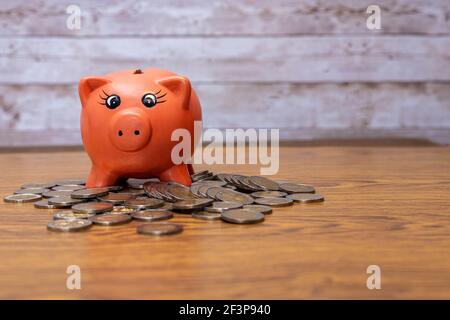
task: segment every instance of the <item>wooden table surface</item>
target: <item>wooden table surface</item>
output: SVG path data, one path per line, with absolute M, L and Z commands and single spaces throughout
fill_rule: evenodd
M 386 298 L 450 298 L 450 147 L 283 147 L 280 152 L 280 170 L 276 178 L 291 179 L 312 184 L 327 198 L 323 204 L 298 205 L 277 209 L 263 223 L 255 225 L 234 225 L 219 221 L 211 222 L 194 219 L 184 215 L 177 215 L 172 221 L 182 223 L 186 229 L 182 234 L 160 238 L 137 235 L 135 229 L 139 222 L 134 221 L 127 225 L 111 227 L 94 226 L 90 231 L 79 233 L 58 233 L 47 231 L 46 225 L 55 210 L 36 209 L 30 204 L 0 203 L 0 298 L 89 298 L 217 299 Z M 89 160 L 83 152 L 0 153 L 1 184 L 0 197 L 10 194 L 23 183 L 52 181 L 56 179 L 85 177 L 89 168 Z M 215 171 L 245 174 L 259 174 L 259 167 L 243 165 L 228 166 L 196 166 L 198 170 L 206 168 Z M 81 290 L 67 290 L 66 285 L 66 267 L 77 264 L 81 269 Z M 381 269 L 381 290 L 369 290 L 366 286 L 368 265 L 378 265 Z

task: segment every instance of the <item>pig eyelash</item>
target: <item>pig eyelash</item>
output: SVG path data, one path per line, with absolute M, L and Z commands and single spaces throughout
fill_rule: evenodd
M 106 101 L 110 95 L 108 94 L 102 89 L 102 91 L 105 96 L 104 98 L 101 94 L 99 96 L 102 100 L 104 102 L 97 102 L 102 105 L 106 105 Z
M 166 102 L 166 100 L 159 101 L 161 100 L 158 100 L 166 96 L 167 93 L 163 93 L 162 95 L 158 96 L 159 93 L 160 95 L 161 90 L 160 90 L 154 94 L 156 98 L 156 104 Z

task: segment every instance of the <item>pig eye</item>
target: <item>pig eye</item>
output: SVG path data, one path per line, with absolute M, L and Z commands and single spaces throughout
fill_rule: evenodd
M 121 101 L 119 96 L 117 95 L 112 95 L 108 97 L 107 97 L 105 101 L 105 104 L 108 108 L 113 109 L 117 108 L 120 105 Z
M 157 98 L 154 94 L 150 93 L 146 93 L 142 98 L 142 102 L 146 107 L 150 108 L 154 106 L 157 102 Z
M 160 94 L 161 90 L 153 94 L 154 93 L 149 93 L 145 94 L 142 98 L 142 102 L 146 107 L 150 108 L 156 105 L 156 104 L 165 102 L 165 100 L 159 100 L 162 98 L 166 95 L 165 93 L 159 96 L 157 95 Z

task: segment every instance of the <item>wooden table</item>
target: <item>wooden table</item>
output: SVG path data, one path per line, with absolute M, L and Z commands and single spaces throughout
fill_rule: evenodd
M 46 226 L 54 211 L 34 208 L 31 204 L 16 204 L 0 203 L 0 298 L 71 298 L 233 299 L 256 298 L 268 299 L 335 298 L 450 298 L 450 147 L 285 147 L 281 149 L 279 179 L 288 178 L 315 185 L 318 191 L 327 197 L 323 204 L 300 205 L 277 209 L 263 223 L 256 225 L 234 225 L 218 221 L 208 222 L 177 214 L 173 221 L 184 224 L 184 233 L 174 236 L 157 238 L 137 235 L 135 229 L 139 223 L 134 221 L 127 225 L 112 227 L 95 226 L 88 232 L 66 234 L 47 231 Z M 48 153 L 0 153 L 1 177 L 0 192 L 2 197 L 11 193 L 23 183 L 52 181 L 56 179 L 86 177 L 90 162 L 83 152 L 52 152 Z M 77 264 L 81 269 L 81 290 L 67 290 L 66 285 L 66 267 Z M 378 265 L 381 269 L 381 290 L 369 290 L 366 286 L 368 265 Z M 259 174 L 259 167 L 242 165 L 208 167 L 212 171 L 246 174 Z M 196 166 L 200 170 L 207 166 Z

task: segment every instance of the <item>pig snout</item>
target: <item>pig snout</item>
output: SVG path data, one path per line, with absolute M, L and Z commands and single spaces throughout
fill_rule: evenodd
M 127 109 L 115 114 L 111 120 L 109 135 L 111 140 L 115 147 L 122 151 L 138 151 L 147 145 L 150 141 L 152 128 L 150 121 L 143 111 L 137 109 Z

